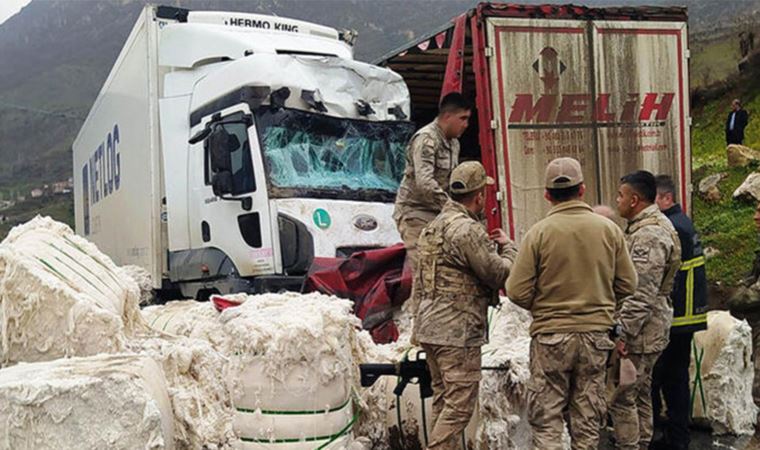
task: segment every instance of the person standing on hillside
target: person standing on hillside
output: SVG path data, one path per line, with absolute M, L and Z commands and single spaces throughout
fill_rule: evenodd
M 740 320 L 746 319 L 752 330 L 752 342 L 754 369 L 754 376 L 752 393 L 754 402 L 760 409 L 760 250 L 756 250 L 751 272 L 742 281 L 740 286 L 729 301 L 730 314 Z M 758 203 L 753 217 L 756 228 L 760 233 L 760 203 Z M 760 430 L 759 424 L 756 433 Z M 760 413 L 757 418 L 760 419 Z
M 727 145 L 736 144 L 742 145 L 744 138 L 744 130 L 748 123 L 748 112 L 742 108 L 741 101 L 735 98 L 732 102 L 732 110 L 728 115 L 725 128 L 726 138 Z
M 582 200 L 585 190 L 580 162 L 572 158 L 559 158 L 550 162 L 545 171 L 545 199 L 553 205 L 546 217 L 530 228 L 524 239 L 506 285 L 507 295 L 515 304 L 530 311 L 533 318 L 531 326 L 530 368 L 531 376 L 527 389 L 528 419 L 532 429 L 533 447 L 538 450 L 563 449 L 562 435 L 565 425 L 563 415 L 565 408 L 569 408 L 569 428 L 572 449 L 594 449 L 598 447 L 600 431 L 606 417 L 605 382 L 607 361 L 615 345 L 610 337 L 619 327 L 614 326 L 613 317 L 617 302 L 635 292 L 636 274 L 628 252 L 623 232 L 614 222 L 593 212 L 591 207 Z
M 653 442 L 653 449 L 662 449 L 683 450 L 688 449 L 690 439 L 688 425 L 690 404 L 689 367 L 691 359 L 691 342 L 694 333 L 707 328 L 707 282 L 705 270 L 705 260 L 701 243 L 691 220 L 676 202 L 676 189 L 672 178 L 667 175 L 658 175 L 656 179 L 657 187 L 656 203 L 660 210 L 672 223 L 678 235 L 681 247 L 681 266 L 676 275 L 671 296 L 673 307 L 673 321 L 670 333 L 670 342 L 656 363 L 653 374 L 652 391 L 653 416 L 655 420 L 660 416 L 662 408 L 661 391 L 667 406 L 668 419 L 664 439 Z
M 617 322 L 621 325 L 622 331 L 617 346 L 619 356 L 630 360 L 636 368 L 636 380 L 633 384 L 620 385 L 614 393 L 610 409 L 617 447 L 621 450 L 633 450 L 648 449 L 653 433 L 651 379 L 654 366 L 661 352 L 667 347 L 673 314 L 670 296 L 675 276 L 680 266 L 681 254 L 679 238 L 671 222 L 661 213 L 656 204 L 656 178 L 649 172 L 641 170 L 624 176 L 618 189 L 617 202 L 619 214 L 628 221 L 626 233 L 630 254 L 638 276 L 638 284 L 634 294 L 622 301 L 616 313 Z
M 414 322 L 416 339 L 424 349 L 432 380 L 433 394 L 433 425 L 428 450 L 457 450 L 461 448 L 461 434 L 470 420 L 476 405 L 481 374 L 481 346 L 488 342 L 487 322 L 488 305 L 495 306 L 499 304 L 499 292 L 508 276 L 518 249 L 501 229 L 494 230 L 489 234 L 478 218 L 485 206 L 486 185 L 495 183 L 479 162 L 469 161 L 458 165 L 451 174 L 450 190 L 451 196 L 440 213 L 421 233 L 418 243 L 418 266 L 415 272 L 413 294 L 419 302 L 419 310 Z

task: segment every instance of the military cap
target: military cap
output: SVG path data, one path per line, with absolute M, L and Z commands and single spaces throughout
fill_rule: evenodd
M 452 172 L 449 185 L 450 192 L 454 194 L 466 194 L 480 189 L 487 185 L 491 185 L 495 184 L 494 179 L 486 175 L 485 169 L 481 163 L 477 161 L 467 161 L 458 165 Z
M 565 157 L 553 159 L 547 166 L 545 173 L 546 183 L 545 187 L 549 189 L 562 189 L 572 187 L 580 184 L 584 181 L 580 163 L 575 158 Z

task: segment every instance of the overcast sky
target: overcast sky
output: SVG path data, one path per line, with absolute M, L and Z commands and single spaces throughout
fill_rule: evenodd
M 17 13 L 22 7 L 28 4 L 32 0 L 0 0 L 0 24 L 10 17 Z

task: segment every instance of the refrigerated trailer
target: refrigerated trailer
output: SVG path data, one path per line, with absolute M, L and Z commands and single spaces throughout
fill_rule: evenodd
M 401 77 L 390 70 L 353 60 L 352 33 L 297 20 L 253 14 L 190 10 L 171 7 L 144 7 L 73 145 L 76 231 L 93 242 L 120 265 L 138 265 L 149 271 L 155 290 L 180 290 L 188 297 L 204 297 L 212 293 L 249 292 L 298 288 L 314 256 L 336 257 L 361 249 L 387 246 L 400 241 L 391 217 L 395 193 L 403 170 L 403 149 L 412 132 L 408 91 Z
M 545 166 L 553 157 L 572 156 L 581 162 L 587 187 L 586 202 L 614 204 L 619 178 L 636 168 L 674 176 L 685 210 L 691 205 L 691 174 L 687 26 L 686 9 L 676 7 L 592 8 L 570 5 L 527 6 L 491 3 L 479 5 L 440 28 L 374 61 L 402 75 L 410 90 L 413 121 L 420 125 L 434 118 L 440 96 L 456 90 L 475 100 L 474 120 L 462 140 L 462 158 L 480 159 L 497 183 L 491 190 L 486 211 L 490 227 L 501 226 L 518 242 L 530 226 L 543 217 L 551 206 L 543 199 Z

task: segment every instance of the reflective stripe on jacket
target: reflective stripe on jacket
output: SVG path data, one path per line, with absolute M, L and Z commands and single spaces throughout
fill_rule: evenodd
M 675 279 L 671 298 L 673 302 L 674 316 L 671 333 L 680 333 L 693 332 L 706 329 L 707 317 L 707 282 L 705 268 L 705 260 L 701 243 L 692 222 L 682 211 L 680 205 L 677 204 L 663 212 L 671 222 L 676 230 L 680 241 L 683 261 Z

